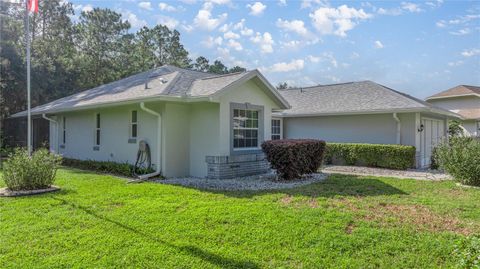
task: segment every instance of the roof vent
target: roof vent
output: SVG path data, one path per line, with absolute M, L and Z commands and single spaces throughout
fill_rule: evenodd
M 161 78 L 159 79 L 162 84 L 165 84 L 169 81 L 163 78 Z

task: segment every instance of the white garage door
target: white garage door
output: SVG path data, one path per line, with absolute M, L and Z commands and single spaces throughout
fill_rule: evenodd
M 430 165 L 433 148 L 441 142 L 444 138 L 444 121 L 440 120 L 426 118 L 422 118 L 421 122 L 423 126 L 423 130 L 421 136 L 421 167 L 427 167 Z

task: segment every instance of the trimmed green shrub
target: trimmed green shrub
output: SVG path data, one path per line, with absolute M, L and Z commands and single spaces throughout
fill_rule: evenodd
M 455 245 L 455 248 L 453 254 L 457 261 L 458 268 L 475 268 L 480 269 L 480 235 L 473 235 L 465 238 L 460 238 Z
M 437 147 L 436 152 L 437 159 L 441 168 L 442 168 L 456 180 L 465 185 L 480 186 L 480 138 L 466 137 L 453 137 L 448 142 L 446 141 L 442 143 Z
M 322 163 L 325 150 L 325 142 L 320 140 L 306 139 L 287 139 L 285 140 L 276 140 L 266 141 L 262 143 L 262 147 L 267 159 L 270 163 L 272 168 L 276 170 L 281 179 L 290 180 L 300 178 L 302 175 L 317 172 Z
M 30 190 L 48 188 L 53 184 L 58 167 L 61 163 L 62 158 L 58 155 L 50 153 L 45 149 L 41 149 L 33 153 L 31 157 L 30 157 L 25 149 L 17 148 L 13 153 L 9 155 L 9 158 L 5 161 L 3 169 L 3 178 L 7 186 L 11 190 Z
M 102 173 L 106 173 L 118 175 L 127 177 L 131 177 L 133 173 L 134 166 L 128 163 L 120 163 L 109 161 L 82 160 L 65 158 L 63 160 L 63 165 L 77 168 L 81 169 L 94 171 Z M 155 172 L 150 168 L 148 169 L 141 169 L 141 171 L 137 171 L 137 174 L 145 174 Z
M 415 147 L 411 146 L 399 145 L 369 144 L 343 143 L 327 143 L 325 160 L 327 164 L 332 164 L 344 163 L 348 165 L 365 165 L 365 166 L 404 170 L 415 166 L 415 158 L 416 152 Z

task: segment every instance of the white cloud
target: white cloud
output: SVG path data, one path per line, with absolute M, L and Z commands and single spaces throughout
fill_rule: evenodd
M 338 63 L 336 59 L 333 54 L 334 53 L 329 52 L 325 52 L 321 54 L 323 55 L 318 56 L 308 55 L 306 59 L 311 62 L 314 63 L 326 62 L 330 63 L 332 67 L 336 68 L 338 67 Z
M 383 15 L 397 16 L 402 14 L 402 10 L 399 8 L 395 8 L 389 9 L 379 8 L 377 11 L 378 14 Z
M 439 20 L 441 21 L 436 22 L 436 26 L 440 28 L 442 28 L 446 27 L 446 22 L 443 20 Z
M 287 5 L 287 1 L 285 0 L 278 0 L 278 5 L 281 6 L 286 6 Z
M 437 0 L 435 1 L 431 1 L 424 3 L 427 5 L 431 7 L 431 8 L 435 8 L 440 7 L 443 3 L 445 1 L 441 0 Z
M 157 17 L 157 24 L 161 24 L 166 26 L 171 30 L 175 29 L 178 26 L 179 22 L 175 19 L 171 17 L 160 15 L 158 16 Z
M 471 31 L 469 28 L 463 28 L 465 29 L 461 29 L 457 31 L 450 31 L 449 33 L 453 35 L 466 35 L 472 32 Z
M 337 8 L 323 7 L 316 10 L 309 15 L 315 28 L 322 34 L 333 34 L 344 37 L 348 34 L 345 34 L 356 26 L 359 21 L 368 19 L 373 16 L 367 13 L 361 9 L 350 8 L 346 5 L 343 5 Z
M 322 57 L 317 57 L 310 55 L 308 55 L 307 58 L 310 62 L 315 63 L 316 63 L 320 62 L 321 58 Z
M 231 31 L 227 31 L 229 32 L 224 33 L 224 35 L 223 35 L 225 39 L 239 39 L 240 37 L 240 35 Z
M 243 49 L 243 48 L 241 44 L 237 41 L 232 39 L 229 39 L 227 43 L 227 47 L 228 46 L 238 51 L 244 50 Z
M 161 11 L 174 12 L 178 10 L 174 7 L 166 3 L 162 2 L 158 4 L 158 8 L 159 7 Z
M 256 35 L 257 36 L 251 37 L 251 41 L 256 44 L 259 44 L 262 53 L 272 53 L 273 51 L 273 46 L 274 42 L 272 37 L 270 33 L 268 32 L 263 33 L 263 36 L 261 33 L 257 32 Z
M 146 2 L 147 1 L 143 2 L 139 2 L 138 6 L 143 9 L 148 10 L 152 10 L 151 2 Z
M 141 19 L 138 18 L 136 14 L 135 14 L 130 11 L 126 10 L 121 12 L 122 16 L 123 17 L 131 24 L 132 28 L 140 28 L 146 25 L 147 25 L 147 22 L 145 20 Z
M 294 32 L 301 36 L 306 37 L 311 37 L 312 35 L 306 28 L 304 22 L 301 20 L 294 20 L 290 21 L 286 20 L 283 20 L 279 18 L 276 23 L 276 26 L 287 31 Z
M 211 48 L 215 46 L 215 45 L 219 46 L 222 45 L 223 40 L 222 37 L 219 37 L 215 38 L 211 36 L 208 36 L 207 39 L 202 41 L 201 44 L 208 48 Z
M 419 5 L 414 3 L 408 2 L 402 2 L 401 4 L 401 8 L 408 11 L 413 13 L 417 13 L 423 11 L 419 6 Z
M 464 62 L 460 60 L 459 61 L 453 62 L 449 62 L 448 65 L 452 67 L 459 66 L 463 64 Z
M 82 9 L 82 12 L 89 12 L 93 11 L 93 9 L 92 5 L 88 4 L 89 5 L 85 5 Z
M 260 2 L 255 2 L 253 5 L 249 4 L 246 5 L 247 8 L 250 8 L 250 14 L 255 16 L 259 16 L 262 15 L 267 6 Z
M 218 5 L 222 5 L 229 4 L 230 2 L 230 0 L 207 0 L 210 2 Z
M 184 23 L 183 22 L 181 26 L 182 28 L 182 29 L 189 33 L 194 30 L 194 27 L 192 25 Z
M 253 35 L 254 31 L 253 30 L 246 27 L 245 24 L 245 19 L 241 19 L 240 22 L 236 23 L 233 27 L 234 30 L 240 30 L 240 34 L 244 36 L 249 36 Z
M 298 59 L 287 62 L 282 62 L 273 64 L 271 67 L 267 68 L 267 71 L 274 72 L 287 72 L 301 70 L 304 68 L 304 60 L 302 59 Z
M 291 41 L 284 42 L 280 42 L 281 47 L 287 49 L 294 49 L 294 50 L 299 48 L 302 44 L 302 42 L 297 40 L 289 40 Z
M 374 47 L 377 49 L 381 49 L 385 47 L 384 46 L 379 40 L 376 40 L 374 43 Z
M 216 28 L 221 24 L 227 19 L 227 13 L 224 13 L 220 15 L 216 18 L 212 18 L 212 16 L 211 12 L 213 8 L 213 4 L 209 2 L 205 2 L 203 6 L 198 12 L 195 18 L 194 19 L 194 24 L 197 28 L 210 31 L 214 30 Z
M 358 59 L 360 56 L 360 54 L 356 52 L 353 52 L 350 57 L 350 59 Z
M 480 55 L 480 49 L 474 48 L 475 49 L 465 50 L 460 54 L 465 57 L 470 57 L 478 55 Z
M 196 3 L 198 1 L 194 0 L 179 0 L 180 2 L 191 5 Z

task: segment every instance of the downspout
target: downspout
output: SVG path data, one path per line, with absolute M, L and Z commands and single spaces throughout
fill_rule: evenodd
M 47 120 L 55 125 L 55 129 L 54 142 L 55 140 L 54 148 L 54 152 L 58 154 L 59 153 L 58 138 L 58 131 L 59 133 L 58 126 L 58 122 L 52 119 L 47 117 L 46 114 L 42 114 L 42 118 L 46 120 Z
M 161 174 L 162 169 L 161 168 L 161 142 L 162 144 L 161 137 L 161 114 L 146 107 L 145 106 L 144 102 L 140 102 L 140 108 L 144 111 L 152 115 L 156 116 L 158 121 L 157 124 L 157 139 L 156 160 L 157 162 L 156 167 L 156 171 L 152 173 L 138 176 L 138 179 L 143 180 L 147 179 L 154 176 Z
M 397 144 L 401 144 L 401 122 L 397 115 L 397 113 L 393 113 L 393 118 L 395 119 L 396 123 L 396 142 Z

